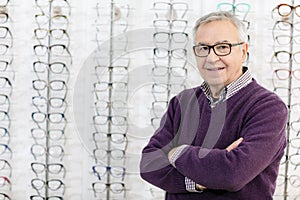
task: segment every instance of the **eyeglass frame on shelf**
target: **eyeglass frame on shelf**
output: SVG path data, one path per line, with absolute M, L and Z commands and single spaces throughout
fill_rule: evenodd
M 109 183 L 97 182 L 93 182 L 92 185 L 93 190 L 96 196 L 97 193 L 102 193 L 106 191 L 106 190 L 110 190 L 112 193 L 116 194 L 120 194 L 125 191 L 125 184 L 122 182 L 115 182 Z M 104 188 L 106 189 L 99 191 L 98 192 L 95 188 L 95 185 L 97 184 L 101 184 L 106 187 Z M 116 184 L 120 185 L 123 188 L 120 190 L 113 190 L 111 186 L 113 185 L 117 185 Z
M 102 164 L 95 164 L 97 165 L 93 165 L 92 168 L 93 173 L 97 176 L 98 180 L 102 180 L 104 176 L 108 174 L 110 175 L 114 178 L 121 178 L 122 182 L 124 179 L 125 175 L 125 171 L 126 171 L 125 167 L 121 166 L 106 166 Z M 97 169 L 97 167 L 100 167 L 105 168 L 105 172 L 101 174 L 100 173 Z M 114 171 L 120 172 L 122 173 L 114 173 Z
M 272 10 L 272 17 L 274 17 L 273 15 L 273 11 L 274 13 L 277 9 L 278 11 L 279 16 L 283 17 L 287 17 L 291 15 L 291 14 L 293 10 L 295 14 L 299 17 L 300 17 L 300 13 L 297 13 L 296 10 L 299 6 L 300 9 L 300 5 L 293 6 L 285 3 L 282 3 L 278 5 Z M 281 13 L 280 11 L 280 7 L 284 7 L 282 6 L 289 7 L 290 9 L 290 11 L 286 14 Z
M 282 68 L 274 70 L 274 74 L 275 73 L 277 78 L 280 80 L 286 80 L 290 77 L 294 77 L 295 79 L 300 80 L 300 69 L 291 70 Z M 279 75 L 279 73 L 280 71 L 285 72 L 287 72 L 288 73 L 286 77 L 283 77 Z M 298 72 L 299 73 L 299 77 L 295 75 L 295 72 Z
M 52 163 L 46 164 L 42 162 L 32 162 L 31 164 L 31 168 L 33 172 L 37 175 L 42 173 L 46 171 L 47 171 L 52 174 L 55 175 L 60 175 L 58 174 L 62 173 L 62 177 L 64 178 L 66 173 L 66 169 L 64 165 L 60 163 Z M 36 165 L 38 165 L 43 167 L 43 169 L 38 171 L 33 167 Z M 58 172 L 57 170 L 55 171 L 50 169 L 50 167 L 54 167 L 52 166 L 58 166 L 59 168 Z
M 116 148 L 108 150 L 103 148 L 95 148 L 97 149 L 93 149 L 93 154 L 94 158 L 96 161 L 97 164 L 98 160 L 101 161 L 101 159 L 105 159 L 106 158 L 109 156 L 111 158 L 115 160 L 123 160 L 125 157 L 125 151 L 124 149 L 120 149 Z M 97 151 L 102 151 L 106 153 L 105 155 L 100 158 L 96 156 Z M 122 154 L 122 156 L 120 157 L 111 156 L 113 155 L 112 152 L 117 152 Z

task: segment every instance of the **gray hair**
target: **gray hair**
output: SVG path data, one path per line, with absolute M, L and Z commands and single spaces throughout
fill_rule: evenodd
M 215 21 L 223 20 L 227 20 L 231 22 L 237 29 L 239 33 L 239 39 L 242 41 L 247 41 L 247 31 L 242 21 L 229 12 L 223 11 L 216 11 L 218 12 L 213 12 L 201 17 L 197 20 L 193 30 L 194 39 L 194 41 L 196 37 L 196 33 L 199 27 L 200 26 L 207 23 Z

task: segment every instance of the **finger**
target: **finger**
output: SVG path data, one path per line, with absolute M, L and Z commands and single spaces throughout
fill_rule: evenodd
M 243 140 L 243 138 L 239 138 L 239 139 L 235 141 L 225 149 L 229 152 L 234 149 L 238 147 L 239 145 Z
M 238 145 L 239 146 L 240 143 L 242 143 L 243 139 L 242 137 L 240 138 L 234 142 L 237 148 Z
M 235 141 L 225 149 L 227 149 L 227 151 L 230 151 L 238 147 L 239 145 L 243 140 L 243 138 L 239 138 L 239 139 Z

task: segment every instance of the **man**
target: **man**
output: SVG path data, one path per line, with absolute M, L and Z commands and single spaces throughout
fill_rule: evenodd
M 252 77 L 248 69 L 243 66 L 248 51 L 247 36 L 243 23 L 228 12 L 214 12 L 203 17 L 198 20 L 194 29 L 195 41 L 194 51 L 199 71 L 205 82 L 201 86 L 186 90 L 170 100 L 168 109 L 162 119 L 159 127 L 144 149 L 140 165 L 142 178 L 154 185 L 166 191 L 166 200 L 248 200 L 267 200 L 272 199 L 281 158 L 284 154 L 286 143 L 285 131 L 287 119 L 287 108 L 278 96 L 259 85 Z

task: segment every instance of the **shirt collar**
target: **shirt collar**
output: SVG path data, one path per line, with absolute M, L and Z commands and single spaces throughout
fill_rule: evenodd
M 220 95 L 219 99 L 217 99 L 213 98 L 211 91 L 208 84 L 204 81 L 201 85 L 201 88 L 208 99 L 211 106 L 213 107 L 217 104 L 223 101 L 228 99 L 234 95 L 234 94 L 247 85 L 252 82 L 252 76 L 250 72 L 247 67 L 243 67 L 243 73 L 239 78 L 223 88 L 220 93 Z

